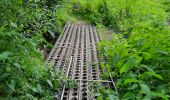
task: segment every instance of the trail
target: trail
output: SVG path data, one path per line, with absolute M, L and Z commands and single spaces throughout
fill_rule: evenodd
M 95 83 L 96 82 L 100 81 L 99 77 L 102 72 L 100 68 L 99 67 L 97 54 L 98 54 L 96 50 L 96 44 L 99 42 L 100 38 L 98 34 L 97 33 L 95 26 L 90 25 L 82 22 L 77 22 L 79 23 L 67 23 L 63 29 L 64 34 L 60 35 L 57 41 L 56 42 L 54 47 L 49 55 L 48 59 L 49 61 L 53 61 L 54 65 L 54 67 L 58 67 L 63 71 L 66 76 L 66 77 L 70 77 L 73 81 L 74 79 L 78 85 L 78 87 L 71 89 L 70 89 L 65 86 L 62 87 L 61 93 L 58 99 L 65 100 L 94 100 L 95 98 L 93 89 L 91 88 Z

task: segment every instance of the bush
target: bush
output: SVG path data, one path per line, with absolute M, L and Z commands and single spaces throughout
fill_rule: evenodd
M 50 65 L 46 66 L 46 62 L 44 61 L 44 57 L 43 50 L 39 49 L 49 45 L 47 38 L 48 39 L 52 39 L 58 35 L 61 31 L 61 27 L 62 23 L 61 21 L 66 20 L 65 16 L 67 16 L 66 11 L 64 16 L 60 16 L 62 15 L 61 11 L 65 9 L 62 4 L 63 0 L 50 2 L 50 0 L 31 0 L 27 1 L 21 0 L 1 0 L 0 3 L 1 12 L 0 15 L 1 19 L 0 20 L 1 25 L 0 26 L 0 68 L 0 99 L 28 99 L 32 100 L 41 99 L 54 99 L 55 93 L 58 93 L 61 83 L 61 72 L 58 70 L 54 70 Z
M 118 34 L 113 35 L 113 39 L 111 41 L 105 42 L 101 42 L 100 44 L 101 54 L 105 54 L 106 58 L 107 56 L 107 61 L 106 66 L 111 70 L 107 70 L 105 74 L 104 74 L 106 78 L 110 75 L 108 74 L 110 71 L 115 80 L 119 93 L 121 99 L 142 99 L 146 98 L 149 99 L 153 99 L 160 98 L 168 100 L 168 95 L 170 90 L 169 81 L 170 77 L 169 76 L 170 68 L 169 70 L 170 62 L 170 51 L 169 47 L 170 45 L 168 41 L 170 41 L 170 33 L 169 29 L 167 29 L 162 31 L 154 30 L 150 30 L 145 33 L 141 33 L 139 32 L 130 36 L 129 39 L 125 39 L 122 35 Z
M 111 73 L 116 83 L 116 87 L 115 91 L 102 87 L 98 89 L 98 93 L 97 95 L 99 100 L 112 99 L 147 99 L 147 100 L 154 99 L 158 100 L 163 99 L 168 100 L 169 98 L 170 85 L 169 82 L 170 76 L 169 78 L 170 54 L 169 44 L 170 38 L 170 33 L 169 28 L 167 25 L 167 20 L 169 12 L 169 0 L 115 0 L 100 0 L 96 1 L 84 0 L 79 1 L 77 0 L 72 0 L 73 8 L 73 14 L 81 18 L 89 21 L 95 24 L 101 24 L 114 30 L 116 34 L 113 34 L 112 40 L 108 41 L 103 41 L 99 43 L 99 50 L 101 54 L 106 56 L 106 62 L 101 64 L 101 66 L 104 71 L 102 77 L 108 79 Z
M 46 68 L 44 63 L 42 54 L 37 48 L 38 45 L 37 42 L 39 38 L 35 37 L 31 39 L 25 38 L 23 36 L 18 33 L 14 31 L 9 32 L 5 32 L 2 30 L 0 30 L 0 42 L 1 46 L 0 51 L 0 66 L 1 64 L 0 73 L 0 93 L 1 97 L 11 98 L 12 99 L 16 98 L 21 99 L 31 99 L 36 98 L 47 99 L 54 98 L 54 91 L 58 91 L 60 84 L 60 73 L 56 72 L 53 71 L 52 68 Z
M 113 39 L 107 42 L 105 41 L 100 43 L 99 46 L 101 53 L 105 55 L 107 59 L 106 64 L 102 64 L 104 70 L 105 68 L 110 69 L 105 71 L 103 77 L 108 78 L 109 76 L 109 71 L 111 74 L 115 80 L 118 91 L 111 94 L 113 97 L 123 99 L 145 99 L 149 100 L 154 99 L 158 100 L 161 99 L 169 100 L 169 94 L 170 88 L 169 80 L 170 78 L 168 73 L 170 72 L 169 68 L 170 64 L 170 51 L 169 47 L 170 45 L 168 41 L 170 41 L 170 33 L 169 28 L 166 21 L 167 15 L 163 8 L 162 4 L 159 2 L 145 0 L 141 1 L 131 0 L 127 2 L 116 2 L 117 5 L 121 5 L 120 10 L 115 7 L 111 12 L 118 14 L 115 18 L 119 20 L 116 22 L 119 29 L 119 34 L 113 34 Z M 106 98 L 102 94 L 99 98 Z M 109 3 L 111 8 L 112 3 Z
M 141 24 L 141 28 L 142 27 L 143 27 L 142 25 L 149 25 L 144 27 L 147 27 L 150 26 L 159 28 L 161 29 L 164 25 L 165 27 L 166 16 L 167 18 L 166 14 L 162 8 L 164 7 L 160 2 L 152 0 L 149 1 L 149 0 L 138 1 L 134 0 L 113 0 L 103 0 L 95 1 L 83 0 L 79 1 L 73 0 L 72 1 L 73 6 L 77 5 L 76 10 L 73 10 L 73 13 L 80 16 L 85 19 L 91 21 L 91 22 L 96 24 L 98 23 L 102 24 L 106 26 L 114 29 L 116 33 L 122 33 L 122 34 L 126 33 L 127 37 L 135 27 L 136 26 L 140 26 L 135 24 Z M 142 21 L 143 23 L 143 24 L 141 23 Z

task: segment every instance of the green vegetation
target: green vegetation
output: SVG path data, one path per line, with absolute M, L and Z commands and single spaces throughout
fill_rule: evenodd
M 0 99 L 43 99 L 45 100 L 54 99 L 54 94 L 58 92 L 61 85 L 61 72 L 54 70 L 50 66 L 46 66 L 46 62 L 44 60 L 44 56 L 46 49 L 50 49 L 51 47 L 52 40 L 56 39 L 61 32 L 61 28 L 64 23 L 72 18 L 85 20 L 97 26 L 103 26 L 113 31 L 114 31 L 112 39 L 107 40 L 103 40 L 98 44 L 101 55 L 106 57 L 105 63 L 100 63 L 101 66 L 105 73 L 101 77 L 105 79 L 109 79 L 111 73 L 116 85 L 115 89 L 109 89 L 105 87 L 98 87 L 98 92 L 96 95 L 98 100 L 111 100 L 115 99 L 126 100 L 158 100 L 162 99 L 166 100 L 170 99 L 170 31 L 170 26 L 168 26 L 168 19 L 170 19 L 170 0 L 71 0 L 66 2 L 66 0 L 0 0 L 0 6 L 1 10 L 0 17 L 0 81 Z
M 49 0 L 27 0 L 29 1 L 21 0 L 1 0 L 0 3 L 1 12 L 0 15 L 0 61 L 0 99 L 4 99 L 11 100 L 11 99 L 28 100 L 42 99 L 46 100 L 53 99 L 55 94 L 59 91 L 59 87 L 61 86 L 61 81 L 60 83 L 61 77 L 60 78 L 61 72 L 55 71 L 49 66 L 46 67 L 46 63 L 44 62 L 43 49 L 50 46 L 47 41 L 51 40 L 57 36 L 58 36 L 62 22 L 66 19 L 66 16 L 61 16 L 61 12 L 65 9 L 61 4 L 64 2 L 61 0 L 53 0 L 53 3 Z
M 73 14 L 78 17 L 100 26 L 104 25 L 104 26 L 109 28 L 115 32 L 111 40 L 106 41 L 104 40 L 99 43 L 99 47 L 100 53 L 106 57 L 106 62 L 100 64 L 105 73 L 101 76 L 106 79 L 110 78 L 110 73 L 115 81 L 117 90 L 106 89 L 103 87 L 98 88 L 97 96 L 98 100 L 115 99 L 136 100 L 147 100 L 154 99 L 158 100 L 163 99 L 168 100 L 170 97 L 170 79 L 169 75 L 170 71 L 170 34 L 170 29 L 167 23 L 167 21 L 169 14 L 169 6 L 170 1 L 166 0 L 72 0 L 73 10 Z

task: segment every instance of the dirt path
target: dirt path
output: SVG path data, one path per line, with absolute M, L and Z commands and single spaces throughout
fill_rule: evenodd
M 65 74 L 67 76 L 71 78 L 77 82 L 78 86 L 78 88 L 68 89 L 64 85 L 62 91 L 61 89 L 61 94 L 59 98 L 62 100 L 93 100 L 94 96 L 90 87 L 93 86 L 93 83 L 99 80 L 99 74 L 102 73 L 99 68 L 96 47 L 97 42 L 99 42 L 99 36 L 96 31 L 96 27 L 83 23 L 84 22 L 81 22 L 77 23 L 67 23 L 63 29 L 64 34 L 61 35 L 57 41 L 54 47 L 49 56 L 48 60 L 50 60 L 54 62 L 54 66 L 56 67 L 60 67 L 60 68 Z

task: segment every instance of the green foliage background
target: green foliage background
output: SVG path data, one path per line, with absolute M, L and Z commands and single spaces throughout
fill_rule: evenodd
M 63 22 L 67 20 L 67 13 L 60 13 L 65 9 L 63 0 L 53 0 L 53 2 L 50 0 L 0 0 L 0 31 L 0 99 L 4 99 L 11 100 L 15 99 L 18 100 L 32 100 L 41 99 L 45 100 L 54 99 L 54 95 L 58 93 L 59 89 L 61 86 L 61 72 L 54 70 L 50 66 L 46 66 L 46 62 L 44 60 L 43 50 L 40 49 L 50 45 L 46 40 L 52 39 L 59 35 L 61 32 L 62 21 Z
M 114 31 L 112 39 L 108 41 L 104 41 L 104 40 L 99 43 L 99 50 L 101 54 L 101 59 L 104 55 L 106 58 L 105 64 L 101 62 L 101 66 L 104 71 L 103 78 L 109 79 L 110 73 L 116 84 L 116 88 L 114 91 L 111 89 L 107 89 L 104 87 L 98 87 L 97 99 L 100 100 L 119 100 L 117 99 L 124 100 L 158 100 L 163 99 L 168 100 L 170 97 L 170 79 L 169 75 L 170 71 L 170 28 L 167 23 L 169 16 L 169 8 L 170 0 L 72 0 L 71 2 L 73 10 L 73 15 L 77 17 L 88 21 L 94 24 L 99 25 L 101 24 L 109 28 Z
M 52 46 L 48 42 L 57 37 L 61 31 L 62 24 L 69 20 L 73 16 L 77 19 L 82 19 L 92 23 L 93 24 L 106 27 L 114 31 L 112 39 L 107 41 L 102 40 L 98 45 L 101 57 L 105 56 L 106 59 L 104 63 L 100 62 L 101 67 L 105 73 L 101 77 L 105 79 L 109 79 L 111 74 L 115 82 L 116 86 L 114 89 L 109 89 L 105 87 L 99 87 L 96 95 L 98 100 L 114 100 L 112 99 L 121 100 L 123 99 L 128 100 L 158 100 L 162 99 L 166 100 L 170 99 L 170 43 L 170 28 L 168 24 L 168 20 L 170 16 L 170 0 L 72 0 L 68 1 L 64 0 L 0 0 L 0 7 L 1 8 L 0 15 L 0 74 L 0 99 L 45 99 L 43 100 L 54 99 L 54 93 L 57 94 L 61 85 L 61 72 L 52 69 L 51 67 L 47 66 L 44 60 L 43 48 Z

